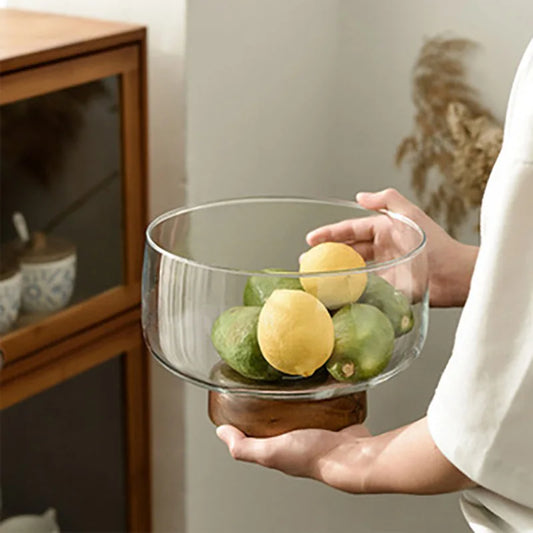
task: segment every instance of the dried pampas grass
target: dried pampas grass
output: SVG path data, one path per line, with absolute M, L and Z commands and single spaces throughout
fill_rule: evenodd
M 449 232 L 454 235 L 467 216 L 470 210 L 480 205 L 486 183 L 501 147 L 503 130 L 489 110 L 480 104 L 477 91 L 465 81 L 464 55 L 475 48 L 475 43 L 465 39 L 446 39 L 437 37 L 427 41 L 423 46 L 414 67 L 412 97 L 416 110 L 413 133 L 402 140 L 397 149 L 396 158 L 397 166 L 407 161 L 411 168 L 411 183 L 425 211 L 435 219 L 441 219 Z M 435 172 L 443 178 L 437 186 L 430 187 L 430 178 Z

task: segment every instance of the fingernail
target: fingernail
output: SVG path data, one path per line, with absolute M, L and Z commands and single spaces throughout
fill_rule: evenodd
M 325 239 L 323 236 L 315 237 L 313 236 L 317 233 L 314 231 L 310 232 L 306 235 L 306 242 L 310 243 L 311 241 L 315 244 L 312 245 L 314 246 L 321 243 L 325 241 Z

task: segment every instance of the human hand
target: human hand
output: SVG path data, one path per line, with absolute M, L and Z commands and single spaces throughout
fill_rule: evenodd
M 317 429 L 296 430 L 272 438 L 249 438 L 233 426 L 224 425 L 217 428 L 217 435 L 227 446 L 233 458 L 278 470 L 288 475 L 315 479 L 337 489 L 352 493 L 389 493 L 434 494 L 450 492 L 475 487 L 473 482 L 448 461 L 435 444 L 428 429 L 427 420 L 423 418 L 406 426 L 373 437 L 364 425 L 353 425 L 337 432 Z
M 233 458 L 242 461 L 255 463 L 271 469 L 275 469 L 292 476 L 310 478 L 325 482 L 334 487 L 352 492 L 362 492 L 363 487 L 357 491 L 357 477 L 354 471 L 343 473 L 341 469 L 327 480 L 324 476 L 324 464 L 331 464 L 336 456 L 346 454 L 346 459 L 353 461 L 357 459 L 357 453 L 361 454 L 363 449 L 362 442 L 371 436 L 365 426 L 361 425 L 350 426 L 337 432 L 318 429 L 309 429 L 295 430 L 272 438 L 250 438 L 233 426 L 225 425 L 217 428 L 217 435 L 227 446 Z
M 429 276 L 430 305 L 437 307 L 463 306 L 469 291 L 471 277 L 479 248 L 463 244 L 453 238 L 419 208 L 394 189 L 387 189 L 376 193 L 361 192 L 355 197 L 359 204 L 366 209 L 377 210 L 385 209 L 406 216 L 420 226 L 427 236 L 427 252 Z M 402 238 L 392 234 L 395 225 L 387 215 L 348 220 L 316 229 L 307 235 L 307 242 L 311 247 L 323 242 L 330 241 L 343 242 L 352 246 L 367 260 L 372 260 L 374 251 L 387 246 L 386 241 L 395 240 L 396 247 Z

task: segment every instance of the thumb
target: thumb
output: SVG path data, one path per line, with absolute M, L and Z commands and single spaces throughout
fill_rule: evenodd
M 385 209 L 406 215 L 408 211 L 410 211 L 413 206 L 410 202 L 395 189 L 391 188 L 386 189 L 375 193 L 365 192 L 361 192 L 356 195 L 356 201 L 364 208 L 372 210 L 376 210 Z
M 236 445 L 246 437 L 241 431 L 234 427 L 230 425 L 224 425 L 217 427 L 216 432 L 218 438 L 224 442 L 228 447 L 233 456 Z

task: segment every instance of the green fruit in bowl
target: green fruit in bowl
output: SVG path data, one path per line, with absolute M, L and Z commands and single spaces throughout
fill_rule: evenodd
M 266 360 L 261 353 L 257 339 L 257 326 L 261 307 L 255 306 L 241 306 L 231 308 L 223 312 L 216 320 L 213 325 L 211 335 L 212 343 L 222 359 L 232 368 L 241 375 L 247 378 L 266 381 L 273 381 L 281 378 L 281 373 L 272 367 Z
M 372 378 L 382 372 L 389 362 L 393 352 L 394 344 L 394 330 L 390 321 L 386 315 L 376 307 L 370 305 L 356 303 L 344 306 L 334 315 L 333 320 L 335 335 L 335 343 L 333 353 L 327 363 L 327 369 L 333 378 L 339 381 L 355 382 Z
M 410 332 L 414 325 L 414 318 L 412 309 L 406 296 L 383 278 L 374 274 L 369 274 L 366 290 L 357 302 L 361 303 L 365 303 L 376 307 L 386 314 L 393 326 L 396 338 Z
M 267 276 L 251 276 L 247 281 L 244 292 L 243 299 L 244 306 L 262 306 L 273 292 L 278 289 L 304 290 L 298 278 L 271 277 Z M 273 269 L 265 269 L 264 272 L 267 273 L 271 272 L 274 273 L 283 271 Z

